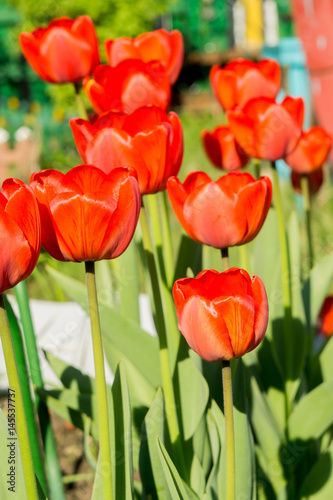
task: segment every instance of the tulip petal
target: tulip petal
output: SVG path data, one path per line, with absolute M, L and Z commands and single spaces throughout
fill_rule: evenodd
M 184 206 L 184 218 L 197 240 L 216 248 L 223 248 L 234 245 L 243 238 L 246 230 L 246 226 L 244 218 L 239 218 L 235 210 L 237 203 L 237 197 L 230 189 L 221 189 L 216 183 L 209 183 L 201 189 L 190 194 L 186 200 Z
M 116 205 L 116 201 L 110 197 L 108 197 L 101 193 L 86 193 L 83 195 L 74 195 L 71 193 L 59 193 L 50 203 L 50 208 L 60 250 L 66 260 L 85 261 L 96 260 L 96 256 L 101 254 L 102 245 L 104 237 L 109 225 L 112 213 L 115 209 Z
M 270 206 L 272 195 L 272 188 L 270 179 L 266 177 L 264 178 L 260 178 L 258 182 L 255 182 L 249 185 L 239 192 L 239 201 L 238 201 L 240 209 L 246 206 L 246 210 L 247 230 L 244 238 L 241 243 L 246 243 L 252 240 L 259 232 L 266 218 Z
M 252 290 L 254 302 L 254 334 L 252 339 L 246 351 L 249 352 L 255 348 L 262 340 L 265 334 L 267 328 L 268 322 L 268 303 L 267 296 L 265 288 L 261 279 L 256 276 L 254 276 L 252 280 Z
M 203 297 L 197 296 L 192 296 L 186 303 L 178 326 L 191 348 L 197 352 L 202 358 L 208 361 L 229 360 L 233 358 L 234 354 L 230 340 L 229 333 L 222 315 L 218 315 L 211 302 Z
M 4 211 L 0 206 L 0 244 L 1 248 L 0 257 L 0 294 L 6 290 L 14 286 L 29 275 L 33 268 L 36 264 L 39 252 L 33 256 L 33 250 L 20 228 L 11 216 Z
M 227 330 L 229 335 L 233 353 L 233 357 L 238 357 L 243 355 L 247 350 L 253 338 L 255 313 L 254 310 L 255 304 L 252 296 L 248 295 L 233 295 L 233 296 L 214 299 L 212 302 L 218 316 L 223 318 Z

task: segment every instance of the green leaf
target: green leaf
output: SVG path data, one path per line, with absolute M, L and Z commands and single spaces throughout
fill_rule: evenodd
M 208 431 L 207 426 L 206 419 L 206 415 L 204 414 L 198 426 L 197 427 L 192 440 L 193 446 L 193 452 L 198 458 L 202 467 L 203 467 L 205 477 L 207 477 L 211 467 L 211 452 L 210 448 Z
M 15 441 L 15 464 L 8 464 L 10 449 L 8 446 L 8 422 L 2 410 L 0 408 L 0 447 L 1 451 L 0 456 L 0 496 L 1 500 L 12 500 L 18 497 L 23 500 L 27 500 L 26 492 L 22 467 L 19 444 L 18 440 Z M 11 471 L 10 466 L 15 467 L 15 479 L 14 484 L 8 483 L 6 482 L 11 480 L 8 475 Z M 9 490 L 12 486 L 15 490 Z M 13 436 L 17 439 L 17 435 Z
M 206 484 L 204 471 L 198 458 L 197 455 L 194 454 L 191 468 L 190 481 L 191 486 L 192 490 L 196 492 L 199 496 L 199 498 L 202 498 L 204 493 Z
M 172 499 L 173 500 L 190 500 L 187 494 L 183 483 L 176 468 L 173 463 L 166 449 L 161 441 L 157 435 L 156 441 L 158 452 L 159 459 L 162 466 L 169 493 Z
M 274 283 L 274 272 L 272 272 L 272 263 L 278 267 L 280 266 L 279 243 L 277 228 L 277 220 L 275 208 L 271 208 L 268 213 L 265 223 L 257 236 L 248 246 L 251 251 L 251 275 L 258 275 L 263 280 L 269 300 L 270 304 L 275 302 L 276 296 L 276 287 Z
M 139 325 L 130 319 L 123 316 L 117 311 L 109 307 L 109 304 L 100 299 L 99 304 L 100 317 L 103 339 L 104 344 L 109 343 L 111 349 L 114 345 L 123 357 L 128 358 L 131 362 L 144 376 L 153 387 L 160 385 L 160 378 L 158 346 L 158 340 L 141 329 Z M 88 312 L 87 292 L 84 284 L 55 270 L 47 265 L 47 271 L 56 282 L 60 285 L 70 298 L 74 300 L 78 303 Z
M 148 498 L 150 494 L 154 499 L 165 500 L 172 500 L 169 491 L 159 457 L 156 442 L 157 435 L 164 443 L 164 428 L 165 424 L 164 409 L 164 402 L 162 390 L 158 388 L 155 398 L 150 408 L 145 417 L 142 430 L 139 461 L 141 478 L 145 495 Z
M 140 288 L 139 284 L 138 267 L 138 251 L 135 239 L 133 239 L 125 252 L 116 259 L 109 261 L 103 261 L 112 266 L 117 291 L 119 293 L 120 301 L 119 308 L 122 314 L 127 318 L 132 320 L 140 325 L 139 296 Z
M 333 447 L 327 453 L 323 454 L 315 464 L 307 475 L 301 487 L 299 499 L 304 500 L 331 500 L 333 491 Z
M 236 362 L 236 368 L 233 377 L 234 418 L 235 439 L 236 481 L 236 498 L 242 498 L 242 500 L 252 500 L 254 488 L 255 466 L 254 450 L 252 446 L 252 441 L 251 431 L 247 414 L 247 401 L 245 389 L 244 370 L 242 360 L 240 357 Z
M 56 398 L 50 396 L 46 391 L 41 389 L 37 389 L 38 394 L 46 404 L 48 408 L 64 420 L 71 423 L 76 427 L 84 431 L 84 419 L 89 417 L 79 411 L 67 406 L 64 402 Z M 98 426 L 96 421 L 92 421 L 91 429 L 91 433 L 94 438 L 98 441 Z M 79 395 L 77 393 L 76 397 Z
M 332 363 L 333 357 L 333 336 L 331 336 L 327 341 L 327 342 L 319 356 L 319 362 L 323 381 L 327 381 L 331 379 L 333 379 L 333 361 Z
M 90 394 L 96 394 L 96 384 L 94 378 L 82 373 L 79 369 L 68 364 L 64 361 L 58 358 L 49 352 L 44 351 L 45 356 L 47 360 L 54 372 L 63 384 L 65 388 L 70 389 L 74 391 L 79 393 Z
M 188 236 L 184 234 L 182 234 L 181 240 L 179 248 L 177 260 L 174 277 L 174 281 L 178 279 L 186 277 L 188 267 L 192 270 L 194 275 L 197 275 L 202 269 L 202 246 L 200 243 L 196 242 Z
M 302 292 L 307 319 L 308 327 L 309 331 L 313 325 L 314 325 L 328 291 L 333 279 L 333 252 L 326 256 L 317 264 L 313 267 L 308 278 L 304 284 Z
M 107 336 L 104 336 L 103 341 L 103 345 L 106 358 L 110 368 L 114 372 L 115 372 L 120 359 L 126 370 L 126 374 L 128 386 L 131 396 L 131 402 L 132 406 L 146 406 L 148 409 L 153 400 L 156 389 L 147 379 L 137 367 L 113 344 Z
M 184 437 L 185 441 L 189 440 L 193 435 L 204 413 L 209 397 L 209 393 L 208 384 L 198 369 L 190 354 L 190 356 L 178 361 L 177 368 L 179 388 L 180 405 Z
M 120 498 L 129 499 L 133 498 L 134 492 L 133 472 L 132 451 L 131 409 L 125 371 L 121 363 L 120 363 L 116 372 L 112 390 L 114 417 L 115 439 L 116 465 L 115 498 Z
M 223 469 L 222 456 L 223 445 L 225 438 L 225 423 L 224 416 L 220 409 L 214 400 L 212 400 L 211 406 L 207 411 L 207 425 L 209 436 L 213 465 L 207 481 L 204 499 L 224 498 L 220 496 L 225 489 L 225 470 Z
M 319 438 L 333 422 L 333 379 L 326 382 L 322 383 L 301 399 L 292 412 L 289 418 L 289 436 L 291 440 L 302 440 L 304 441 Z
M 37 392 L 45 401 L 49 397 L 56 399 L 65 405 L 67 408 L 75 410 L 81 413 L 85 413 L 90 419 L 97 421 L 97 402 L 95 394 L 87 394 L 79 393 L 75 391 L 70 389 L 66 389 L 46 390 L 41 388 L 37 388 Z
M 283 439 L 278 426 L 268 404 L 263 391 L 259 386 L 256 378 L 252 375 L 249 382 L 251 391 L 250 408 L 250 417 L 252 426 L 255 436 L 264 458 L 262 461 L 261 466 L 271 482 L 275 492 L 278 494 L 284 487 L 286 483 L 284 469 L 280 459 L 280 453 L 283 446 Z M 270 473 L 271 470 L 275 470 L 273 474 Z
M 301 269 L 301 241 L 297 216 L 295 212 L 292 212 L 288 226 L 288 242 L 290 265 L 290 273 L 292 308 L 292 334 L 288 340 L 288 344 L 285 349 L 284 356 L 291 356 L 291 362 L 290 362 L 292 369 L 289 379 L 294 380 L 299 378 L 303 370 L 306 354 L 307 339 L 305 327 L 306 323 L 306 318 L 302 296 Z

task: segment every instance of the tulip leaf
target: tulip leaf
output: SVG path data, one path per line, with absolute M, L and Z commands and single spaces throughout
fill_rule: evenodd
M 182 423 L 185 442 L 192 437 L 204 413 L 209 397 L 209 389 L 206 381 L 196 366 L 191 356 L 191 355 L 178 361 L 177 365 L 177 369 L 179 392 Z
M 289 436 L 291 440 L 300 440 L 304 441 L 319 438 L 333 422 L 333 378 L 318 386 L 301 399 L 290 415 L 288 424 L 289 430 Z
M 141 478 L 145 495 L 147 498 L 151 496 L 160 500 L 172 500 L 169 491 L 161 464 L 159 458 L 156 441 L 157 435 L 164 443 L 164 427 L 165 423 L 164 412 L 164 402 L 162 390 L 159 388 L 152 404 L 144 419 L 141 439 L 139 465 Z
M 199 498 L 202 498 L 204 493 L 206 484 L 204 471 L 198 458 L 196 454 L 194 454 L 193 457 L 191 469 L 190 480 L 191 487 L 193 491 L 194 491 L 198 494 Z
M 308 473 L 301 487 L 299 496 L 300 500 L 332 500 L 333 484 L 333 447 L 332 447 L 327 453 L 323 454 Z
M 211 453 L 206 419 L 206 415 L 204 414 L 193 436 L 193 453 L 197 456 L 200 463 L 204 471 L 205 478 L 207 477 L 211 467 Z
M 132 320 L 140 325 L 139 297 L 140 287 L 139 287 L 138 264 L 138 255 L 136 241 L 133 239 L 125 252 L 116 259 L 109 261 L 104 261 L 113 267 L 116 283 L 116 287 L 120 300 L 119 308 L 122 314 L 127 318 Z
M 211 406 L 207 411 L 207 427 L 209 436 L 213 465 L 208 477 L 204 499 L 208 499 L 223 498 L 222 494 L 225 490 L 225 471 L 223 470 L 222 457 L 222 451 L 225 438 L 225 425 L 224 416 L 220 409 L 214 400 L 212 400 Z
M 7 419 L 2 410 L 0 408 L 0 449 L 2 450 L 0 454 L 0 498 L 3 500 L 11 500 L 18 497 L 23 500 L 27 500 L 26 492 L 23 473 L 19 444 L 16 434 L 14 437 L 16 439 L 14 447 L 15 447 L 15 463 L 13 464 L 15 471 L 13 484 L 6 482 L 11 480 L 10 476 L 7 475 L 14 469 L 10 469 L 9 459 L 10 449 L 7 444 L 10 443 L 10 438 L 8 434 L 8 424 Z M 9 490 L 12 486 L 15 490 Z
M 75 404 L 71 404 L 71 406 L 67 406 L 64 401 L 56 397 L 52 397 L 45 389 L 38 388 L 37 391 L 42 400 L 46 403 L 47 407 L 51 410 L 57 415 L 64 420 L 72 424 L 79 429 L 84 430 L 84 420 L 89 417 L 78 409 L 74 409 Z M 91 429 L 91 433 L 94 438 L 98 441 L 98 426 L 96 421 L 92 421 Z M 74 397 L 74 402 L 79 395 L 78 392 Z M 72 397 L 69 395 L 69 399 Z M 55 396 L 58 394 L 54 394 Z
M 175 281 L 178 279 L 183 278 L 187 276 L 187 269 L 190 268 L 195 276 L 202 270 L 202 244 L 195 241 L 185 234 L 183 232 L 181 239 L 179 247 L 177 260 L 175 269 L 174 280 Z
M 123 364 L 126 370 L 127 383 L 131 396 L 131 402 L 132 406 L 146 406 L 147 408 L 152 404 L 156 389 L 145 377 L 139 369 L 125 356 L 123 354 L 110 340 L 108 336 L 103 336 L 103 345 L 106 358 L 110 368 L 114 373 L 120 360 Z
M 319 356 L 319 362 L 323 381 L 327 381 L 331 379 L 333 379 L 333 361 L 332 363 L 333 357 L 333 336 L 331 336 L 327 341 L 327 342 Z
M 260 386 L 259 388 L 258 382 L 252 373 L 249 382 L 251 388 L 250 411 L 250 417 L 253 431 L 261 451 L 263 459 L 260 464 L 263 470 L 267 474 L 271 481 L 275 492 L 278 493 L 284 488 L 286 481 L 283 466 L 280 460 L 280 454 L 282 447 L 283 439 L 276 421 L 266 400 L 264 392 Z M 269 474 L 269 471 L 274 467 L 274 474 Z
M 247 245 L 251 252 L 251 266 L 250 275 L 258 275 L 262 280 L 265 286 L 270 305 L 272 300 L 274 301 L 275 297 L 276 288 L 274 284 L 274 273 L 272 273 L 272 263 L 274 263 L 274 268 L 278 264 L 280 259 L 279 254 L 279 241 L 278 239 L 276 209 L 270 207 L 265 223 L 256 237 L 253 241 Z
M 132 363 L 144 376 L 154 388 L 160 384 L 160 374 L 159 365 L 157 361 L 159 359 L 158 352 L 158 339 L 152 337 L 138 326 L 134 321 L 125 317 L 105 303 L 102 298 L 99 302 L 100 317 L 103 339 L 116 347 L 123 357 L 127 357 Z M 78 303 L 88 312 L 87 295 L 85 285 L 81 282 L 65 275 L 47 265 L 47 270 L 50 275 L 63 289 L 67 295 Z
M 253 441 L 247 413 L 247 401 L 245 389 L 244 370 L 242 359 L 240 358 L 236 360 L 236 368 L 233 377 L 234 418 L 235 440 L 236 476 L 236 498 L 241 498 L 244 500 L 252 500 L 254 488 L 255 468 L 255 463 L 254 450 L 252 444 Z
M 38 387 L 37 391 L 40 396 L 44 399 L 51 398 L 56 399 L 62 403 L 70 409 L 78 411 L 81 413 L 83 413 L 93 420 L 97 421 L 97 403 L 95 394 L 85 394 L 69 389 L 58 389 L 46 390 Z
M 290 266 L 290 281 L 292 305 L 292 321 L 291 326 L 293 334 L 288 336 L 288 343 L 285 347 L 283 356 L 286 361 L 286 371 L 287 379 L 293 381 L 299 379 L 303 369 L 305 361 L 307 341 L 305 327 L 306 319 L 301 291 L 301 246 L 298 221 L 295 211 L 291 215 L 288 227 L 288 242 Z M 295 382 L 293 389 L 295 393 L 299 384 Z M 287 358 L 290 358 L 288 363 Z
M 182 480 L 166 449 L 158 436 L 156 438 L 156 443 L 158 452 L 158 456 L 161 464 L 166 482 L 169 491 L 170 497 L 174 500 L 190 500 Z
M 333 279 L 333 251 L 330 254 L 326 256 L 312 268 L 310 274 L 303 287 L 302 293 L 306 314 L 308 327 L 309 331 L 315 323 Z
M 121 363 L 119 363 L 115 376 L 112 388 L 112 393 L 114 416 L 115 440 L 115 447 L 113 448 L 115 463 L 116 474 L 115 485 L 115 498 L 124 498 L 129 499 L 133 498 L 134 490 L 133 476 L 132 445 L 131 410 L 125 370 Z
M 51 353 L 46 351 L 44 351 L 45 356 L 52 369 L 64 386 L 65 388 L 74 390 L 74 391 L 85 394 L 92 394 L 96 393 L 96 384 L 94 378 L 81 372 L 79 369 L 68 364 L 64 361 L 58 358 Z

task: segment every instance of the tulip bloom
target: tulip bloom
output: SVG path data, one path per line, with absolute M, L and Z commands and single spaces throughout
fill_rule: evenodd
M 308 174 L 320 168 L 325 162 L 331 149 L 332 139 L 330 135 L 321 127 L 314 126 L 307 131 L 303 131 L 298 143 L 293 152 L 285 157 L 285 160 L 289 167 L 295 172 L 301 174 Z
M 156 105 L 164 110 L 168 108 L 171 96 L 171 88 L 169 77 L 161 63 L 157 61 L 146 63 L 139 60 L 124 60 L 115 67 L 111 67 L 106 65 L 100 65 L 94 71 L 92 79 L 86 78 L 83 82 L 83 86 L 88 97 L 95 111 L 100 114 L 106 111 L 115 110 L 119 110 L 127 113 L 131 113 L 140 107 L 150 104 Z
M 27 278 L 32 272 L 37 263 L 41 247 L 41 232 L 39 211 L 36 199 L 32 190 L 21 181 L 16 179 L 6 179 L 2 185 L 2 190 L 0 193 L 0 229 L 1 241 L 0 264 L 0 294 Z
M 294 150 L 301 135 L 302 127 L 304 116 L 304 101 L 300 98 L 296 98 L 286 97 L 281 104 L 276 103 L 274 99 L 266 98 L 261 98 L 253 99 L 246 104 L 244 108 L 232 110 L 227 112 L 227 117 L 230 128 L 240 146 L 252 157 L 273 161 L 283 158 Z
M 256 276 L 251 279 L 248 273 L 244 270 L 233 267 L 222 273 L 212 270 L 205 270 L 201 272 L 194 278 L 187 278 L 176 280 L 173 289 L 173 296 L 179 321 L 178 326 L 190 347 L 202 358 L 208 361 L 231 360 L 253 350 L 263 339 L 268 323 L 268 303 L 265 289 L 262 280 Z
M 252 98 L 265 97 L 275 99 L 279 90 L 281 82 L 281 72 L 278 63 L 272 59 L 264 59 L 256 63 L 239 57 L 222 68 L 216 65 L 211 68 L 210 75 L 210 80 L 211 86 L 219 102 L 224 110 L 228 110 L 237 106 L 242 107 Z
M 84 162 L 93 164 L 108 173 L 113 169 L 120 166 L 129 165 L 136 169 L 141 194 L 153 193 L 165 189 L 167 178 L 178 173 L 181 163 L 183 151 L 183 137 L 181 124 L 177 115 L 171 111 L 168 115 L 163 111 L 155 106 L 147 106 L 139 109 L 128 115 L 118 112 L 110 112 L 102 114 L 93 124 L 87 121 L 77 118 L 71 119 L 70 123 L 77 148 L 81 157 Z
M 39 28 L 30 33 L 21 33 L 19 39 L 23 53 L 31 66 L 42 79 L 52 83 L 76 83 L 93 72 L 94 68 L 100 63 L 98 48 L 98 42 L 93 24 L 89 16 L 81 16 L 74 20 L 64 17 L 53 20 L 46 28 Z
M 144 33 L 133 39 L 122 37 L 113 40 L 109 39 L 105 41 L 105 48 L 107 60 L 110 66 L 114 67 L 124 60 L 131 59 L 138 59 L 146 63 L 153 61 L 160 61 L 163 65 L 167 74 L 169 75 L 171 84 L 175 83 L 179 75 L 182 66 L 184 55 L 184 48 L 183 39 L 181 33 L 177 30 L 169 32 L 164 29 L 160 29 L 150 32 Z
M 257 182 L 249 173 L 232 172 L 223 176 L 214 183 L 207 174 L 202 172 L 195 172 L 188 175 L 183 184 L 175 177 L 170 178 L 167 184 L 169 199 L 179 221 L 190 237 L 199 242 L 221 249 L 231 246 L 244 244 L 252 240 L 260 230 L 265 220 L 271 203 L 272 191 L 271 180 L 267 177 L 261 177 Z
M 308 174 L 301 174 L 293 171 L 291 173 L 291 181 L 293 188 L 297 194 L 302 194 L 301 183 L 301 179 L 303 175 L 305 175 L 308 179 L 309 190 L 309 194 L 312 195 L 316 194 L 319 190 L 323 182 L 324 177 L 323 172 L 323 168 L 320 168 Z
M 42 245 L 51 256 L 60 261 L 91 261 L 115 258 L 125 251 L 131 240 L 137 224 L 141 203 L 135 171 L 129 168 L 123 168 L 115 169 L 108 175 L 93 165 L 79 165 L 65 174 L 54 170 L 46 170 L 33 174 L 31 178 L 31 185 L 34 190 L 38 203 L 42 222 Z
M 328 337 L 333 334 L 333 296 L 327 296 L 325 299 L 317 320 L 317 328 L 318 332 L 322 334 L 323 336 Z
M 206 130 L 203 130 L 201 135 L 202 137 L 204 148 L 210 161 L 218 168 L 229 171 L 237 170 L 245 166 L 249 162 L 249 157 L 236 141 L 228 126 L 223 125 L 215 128 L 211 133 Z

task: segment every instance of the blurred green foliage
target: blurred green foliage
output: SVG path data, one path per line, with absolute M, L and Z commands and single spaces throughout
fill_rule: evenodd
M 91 17 L 95 25 L 100 42 L 103 43 L 106 38 L 112 38 L 122 36 L 127 36 L 132 37 L 153 28 L 157 17 L 167 12 L 173 0 L 137 0 L 134 2 L 131 0 L 95 0 L 92 2 L 89 0 L 59 0 L 55 3 L 54 0 L 44 0 L 41 2 L 38 0 L 4 0 L 9 4 L 15 7 L 22 15 L 21 21 L 17 27 L 16 35 L 21 31 L 30 31 L 39 26 L 46 26 L 53 18 L 67 16 L 73 18 L 85 14 Z

